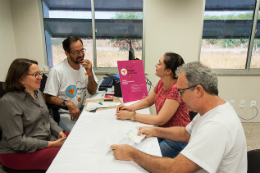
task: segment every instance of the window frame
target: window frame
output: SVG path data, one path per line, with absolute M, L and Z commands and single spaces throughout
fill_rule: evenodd
M 253 13 L 252 23 L 251 34 L 249 39 L 249 43 L 246 60 L 245 69 L 213 69 L 213 70 L 216 74 L 220 76 L 235 75 L 260 75 L 260 68 L 258 69 L 250 69 L 251 60 L 252 58 L 253 44 L 254 42 L 256 29 L 257 25 L 259 9 L 259 2 L 260 0 L 256 0 L 255 7 Z M 200 54 L 201 56 L 201 49 L 200 50 Z M 199 62 L 200 60 L 200 56 L 199 57 Z M 201 41 L 202 43 L 202 38 Z M 199 46 L 201 47 L 201 45 Z
M 91 4 L 91 8 L 90 13 L 91 11 L 91 20 L 90 18 L 92 25 L 92 34 L 93 46 L 92 44 L 93 52 L 93 62 L 92 67 L 95 72 L 98 72 L 98 74 L 113 73 L 118 73 L 118 68 L 116 67 L 97 67 L 97 56 L 96 37 L 97 29 L 95 25 L 95 5 L 94 0 L 90 0 Z M 145 46 L 144 39 L 144 17 L 145 16 L 143 15 L 142 24 L 143 28 L 142 33 L 142 56 L 143 64 L 145 64 L 145 52 L 144 48 L 145 50 L 144 44 Z M 46 59 L 48 62 L 48 67 L 49 65 L 49 64 L 53 64 L 53 56 L 52 52 L 50 53 L 52 54 L 49 58 L 47 55 Z M 51 46 L 49 45 L 47 45 L 47 42 L 46 42 L 46 54 L 50 54 L 47 47 Z M 44 26 L 44 36 L 46 41 L 46 34 L 45 31 L 46 29 L 48 32 L 48 27 L 47 30 Z M 46 1 L 42 0 L 41 3 L 42 7 L 43 5 L 43 3 L 48 7 L 45 2 Z M 42 14 L 43 16 L 43 22 L 46 14 L 44 14 L 44 9 Z M 144 14 L 144 5 L 144 1 L 142 1 L 143 5 L 143 13 Z M 133 8 L 133 12 L 139 12 L 134 9 Z M 49 63 L 49 61 L 52 61 L 52 63 Z M 63 9 L 61 10 L 65 10 L 67 9 Z M 57 8 L 56 10 L 58 10 Z M 43 7 L 42 8 L 43 10 Z

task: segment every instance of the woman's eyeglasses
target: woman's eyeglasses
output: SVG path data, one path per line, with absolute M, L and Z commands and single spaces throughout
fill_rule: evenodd
M 38 76 L 43 76 L 43 71 L 39 71 L 41 72 L 37 72 L 33 74 L 26 74 L 28 75 L 32 75 L 37 79 L 40 77 Z

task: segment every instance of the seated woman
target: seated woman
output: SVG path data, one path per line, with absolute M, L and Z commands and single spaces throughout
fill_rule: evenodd
M 155 75 L 161 78 L 161 79 L 156 86 L 152 92 L 145 98 L 129 106 L 118 106 L 116 115 L 118 119 L 123 120 L 129 119 L 137 121 L 148 124 L 157 125 L 161 127 L 184 126 L 184 127 L 190 123 L 189 111 L 188 111 L 187 107 L 181 99 L 180 101 L 179 95 L 177 89 L 177 79 L 175 74 L 175 70 L 184 63 L 184 62 L 181 56 L 175 53 L 165 53 L 160 59 L 156 66 L 156 71 Z M 162 154 L 165 157 L 169 157 L 173 158 L 177 156 L 188 143 L 178 142 L 158 138 L 158 139 Z M 157 115 L 149 115 L 136 113 L 132 111 L 148 107 L 155 104 Z
M 0 99 L 0 108 L 1 112 L 0 117 L 0 128 L 2 132 L 2 138 L 0 142 L 0 162 L 6 167 L 17 170 L 47 170 L 62 145 L 68 134 L 67 132 L 64 132 L 50 116 L 42 94 L 39 90 L 42 78 L 43 72 L 40 71 L 36 61 L 25 59 L 15 59 L 9 68 L 6 79 L 4 83 L 4 90 L 8 92 Z

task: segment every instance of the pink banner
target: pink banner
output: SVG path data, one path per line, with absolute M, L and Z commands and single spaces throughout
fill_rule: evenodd
M 127 61 L 117 61 L 119 74 L 120 76 L 121 91 L 122 91 L 123 102 L 129 102 L 133 101 L 140 100 L 148 96 L 147 88 L 146 83 L 143 65 L 143 61 L 141 60 L 131 60 Z

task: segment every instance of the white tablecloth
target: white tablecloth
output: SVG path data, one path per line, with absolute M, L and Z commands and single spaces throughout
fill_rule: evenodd
M 47 173 L 88 173 L 131 173 L 148 172 L 135 163 L 131 161 L 119 161 L 114 159 L 113 152 L 109 153 L 110 145 L 107 141 L 109 137 L 111 129 L 115 125 L 120 128 L 125 134 L 129 129 L 144 125 L 143 123 L 136 122 L 132 122 L 129 120 L 117 120 L 115 114 L 117 109 L 110 109 L 106 110 L 98 111 L 95 113 L 91 113 L 84 110 L 64 144 L 49 168 Z M 152 137 L 145 140 L 145 142 L 151 146 L 148 153 L 156 156 L 161 156 L 160 149 L 156 138 Z M 150 114 L 149 109 L 147 108 L 136 112 Z

